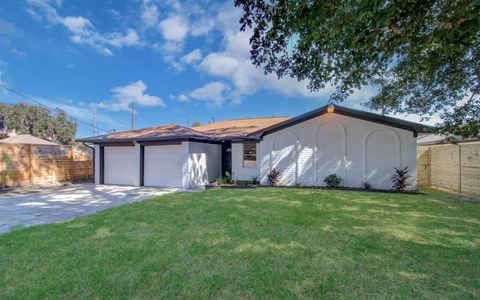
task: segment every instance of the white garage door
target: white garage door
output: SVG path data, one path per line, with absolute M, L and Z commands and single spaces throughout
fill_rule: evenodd
M 137 164 L 135 162 L 135 148 L 128 146 L 123 146 L 119 147 L 104 147 L 104 180 L 105 184 L 119 184 L 132 185 L 134 184 L 135 168 Z
M 145 146 L 144 150 L 144 185 L 149 186 L 182 187 L 182 164 L 181 145 L 164 145 L 162 146 Z

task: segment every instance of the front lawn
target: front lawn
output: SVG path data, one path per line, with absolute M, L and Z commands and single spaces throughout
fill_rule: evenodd
M 39 226 L 0 235 L 0 298 L 173 298 L 294 298 L 298 297 L 319 298 L 478 298 L 480 294 L 480 205 L 455 201 L 448 195 L 431 191 L 426 195 L 411 195 L 323 190 L 261 188 L 250 190 L 213 190 L 197 193 L 177 193 L 111 209 L 65 223 Z

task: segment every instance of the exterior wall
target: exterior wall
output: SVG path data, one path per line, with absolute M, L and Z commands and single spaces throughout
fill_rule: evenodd
M 183 182 L 182 186 L 185 188 L 190 188 L 201 187 L 217 178 L 221 175 L 221 145 L 216 144 L 193 142 L 182 142 L 182 151 L 184 160 L 183 165 Z
M 257 163 L 255 168 L 247 168 L 243 167 L 243 143 L 232 143 L 232 169 L 233 177 L 238 180 L 252 180 L 253 176 L 258 178 L 259 174 L 259 167 L 258 154 L 260 151 L 260 143 L 256 143 L 257 159 Z
M 94 176 L 95 184 L 100 184 L 100 145 L 96 144 L 95 143 L 94 148 L 95 153 L 94 156 L 95 157 L 94 164 Z
M 292 185 L 297 183 L 309 186 L 325 186 L 323 179 L 329 174 L 334 173 L 343 178 L 342 185 L 348 187 L 364 187 L 364 182 L 370 183 L 373 188 L 390 189 L 393 172 L 393 167 L 406 166 L 410 169 L 410 189 L 416 189 L 416 141 L 411 131 L 404 130 L 333 113 L 328 113 L 320 116 L 265 136 L 257 149 L 257 167 L 260 180 L 263 185 L 267 183 L 266 175 L 273 168 L 282 168 L 281 184 Z M 238 164 L 242 162 L 238 153 L 240 148 L 236 147 L 232 154 L 234 170 L 239 174 Z

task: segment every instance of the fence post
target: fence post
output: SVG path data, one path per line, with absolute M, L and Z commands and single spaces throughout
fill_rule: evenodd
M 54 150 L 53 146 L 50 146 L 50 150 L 51 164 L 51 182 L 52 184 L 55 183 L 55 176 L 54 174 L 56 170 L 54 169 L 56 169 L 55 165 Z
M 428 186 L 431 187 L 431 163 L 432 165 L 431 158 L 431 146 L 428 146 Z
M 84 171 L 85 169 L 85 180 L 88 181 L 89 177 L 89 160 L 87 156 L 87 159 L 85 161 L 85 166 Z
M 70 156 L 70 174 L 69 178 L 72 183 L 74 180 L 74 159 L 73 146 L 69 146 Z
M 5 163 L 4 150 L 4 146 L 2 145 L 0 145 L 0 162 L 1 180 L 1 186 L 2 190 L 5 190 L 6 188 L 6 172 Z
M 28 146 L 29 164 L 28 166 L 29 170 L 29 184 L 32 185 L 33 185 L 33 173 L 32 156 L 32 146 L 30 143 Z
M 459 144 L 458 143 L 459 161 L 458 165 L 459 169 L 459 173 L 458 186 L 458 190 L 461 195 L 462 192 L 462 177 L 461 179 L 462 173 L 462 162 L 461 145 Z

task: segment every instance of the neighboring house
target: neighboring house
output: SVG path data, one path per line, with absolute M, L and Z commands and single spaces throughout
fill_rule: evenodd
M 29 134 L 21 134 L 2 139 L 1 138 L 0 143 L 13 144 L 22 144 L 39 145 L 54 146 L 58 146 L 60 145 L 31 135 Z
M 190 128 L 172 124 L 81 139 L 79 141 L 93 143 L 95 147 L 95 183 L 100 184 L 123 184 L 141 186 L 168 186 L 190 188 L 202 186 L 229 171 L 237 180 L 250 180 L 255 177 L 263 184 L 267 184 L 267 174 L 274 168 L 280 171 L 280 185 L 290 185 L 323 186 L 325 177 L 334 172 L 343 179 L 342 186 L 351 187 L 363 187 L 366 181 L 374 188 L 390 189 L 393 168 L 407 166 L 410 171 L 410 189 L 416 189 L 416 135 L 424 132 L 424 125 L 340 106 L 330 107 L 325 106 L 294 118 L 264 118 L 231 120 Z
M 445 144 L 459 143 L 464 142 L 472 142 L 479 141 L 480 139 L 480 138 L 465 138 L 461 136 L 457 135 L 451 136 L 432 134 L 426 134 L 428 135 L 421 136 L 417 138 L 417 145 L 422 146 L 432 145 Z

